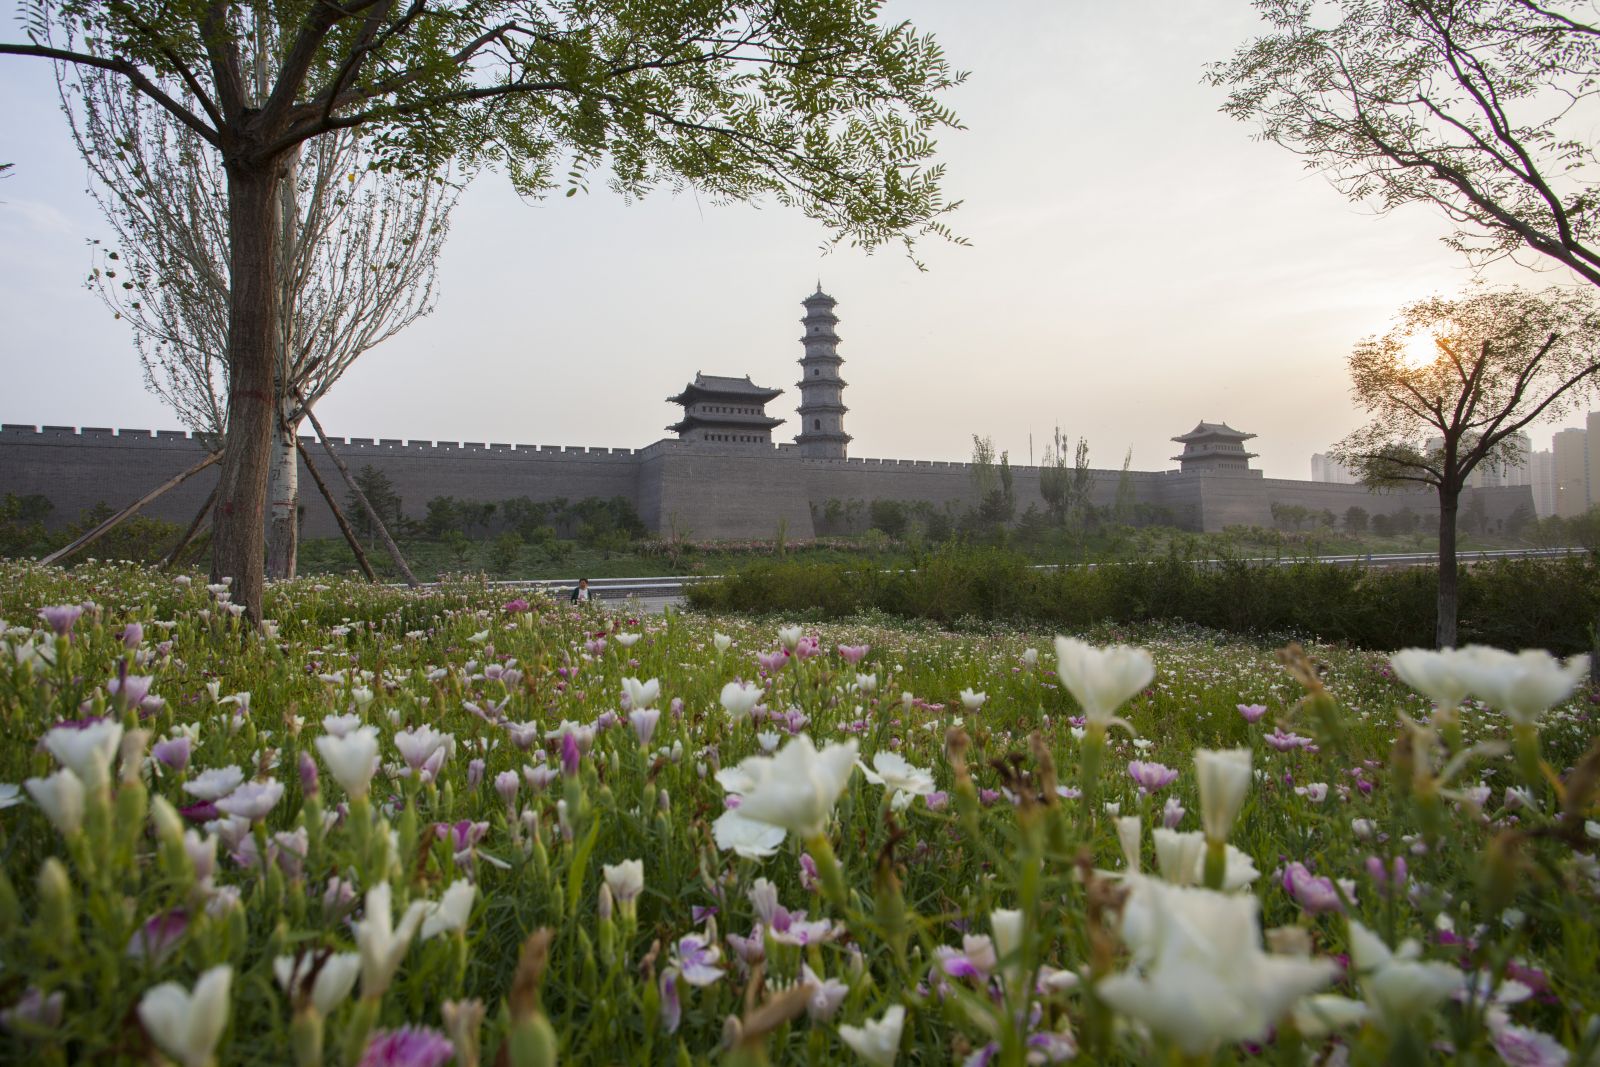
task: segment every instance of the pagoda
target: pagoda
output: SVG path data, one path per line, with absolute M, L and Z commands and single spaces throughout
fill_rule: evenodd
M 1257 435 L 1236 430 L 1224 424 L 1215 424 L 1201 421 L 1195 429 L 1183 435 L 1170 438 L 1184 446 L 1182 454 L 1170 458 L 1179 462 L 1181 473 L 1210 473 L 1257 474 L 1249 467 L 1249 460 L 1258 456 L 1245 450 L 1244 442 Z
M 822 292 L 819 280 L 816 292 L 802 302 L 807 314 L 802 318 L 804 355 L 799 361 L 802 369 L 802 379 L 797 385 L 801 398 L 798 413 L 801 421 L 800 432 L 795 439 L 803 458 L 845 459 L 851 436 L 844 431 L 843 417 L 848 409 L 842 404 L 842 390 L 847 383 L 838 375 L 842 359 L 836 351 L 840 340 L 835 328 L 839 320 L 832 311 L 837 302 L 830 296 Z
M 771 430 L 785 421 L 766 415 L 765 404 L 781 394 L 782 389 L 769 389 L 755 385 L 747 375 L 742 378 L 697 374 L 680 394 L 667 399 L 684 407 L 683 419 L 666 428 L 677 433 L 680 440 L 721 444 L 746 444 L 771 445 Z

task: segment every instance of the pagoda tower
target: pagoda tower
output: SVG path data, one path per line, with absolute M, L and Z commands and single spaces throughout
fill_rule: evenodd
M 819 280 L 816 292 L 802 301 L 807 313 L 802 320 L 804 356 L 799 360 L 803 377 L 797 384 L 800 393 L 800 432 L 795 439 L 803 458 L 845 459 L 851 436 L 844 432 L 843 417 L 848 409 L 842 404 L 842 390 L 847 383 L 838 375 L 842 359 L 836 352 L 840 339 L 835 330 L 838 320 L 833 310 L 837 302 L 830 296 L 822 292 Z
M 1244 443 L 1257 435 L 1236 430 L 1224 423 L 1217 424 L 1201 421 L 1193 431 L 1170 439 L 1184 445 L 1182 454 L 1170 458 L 1179 462 L 1181 473 L 1205 473 L 1216 472 L 1258 475 L 1262 472 L 1250 468 L 1248 461 L 1259 454 L 1247 452 Z

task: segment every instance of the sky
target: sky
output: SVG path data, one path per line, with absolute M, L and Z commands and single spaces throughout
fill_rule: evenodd
M 988 436 L 1018 464 L 1038 459 L 1054 428 L 1087 440 L 1094 466 L 1167 469 L 1178 449 L 1169 439 L 1206 419 L 1251 432 L 1267 477 L 1309 478 L 1309 459 L 1362 422 L 1349 397 L 1344 361 L 1356 341 L 1382 331 L 1405 302 L 1466 287 L 1474 273 L 1439 241 L 1449 227 L 1440 214 L 1418 205 L 1381 216 L 1346 199 L 1298 159 L 1217 110 L 1225 93 L 1203 84 L 1204 69 L 1260 30 L 1247 0 L 1154 0 L 1138 4 L 1013 0 L 898 0 L 886 12 L 933 33 L 968 81 L 946 97 L 967 128 L 941 134 L 947 198 L 964 202 L 948 221 L 970 247 L 931 240 L 918 248 L 922 272 L 898 250 L 827 249 L 824 228 L 779 205 L 714 205 L 688 191 L 625 202 L 596 181 L 588 194 L 525 202 L 498 173 L 481 176 L 463 195 L 451 220 L 434 313 L 361 358 L 317 409 L 333 435 L 639 448 L 663 437 L 679 409 L 665 400 L 698 372 L 743 376 L 786 391 L 768 406 L 783 441 L 795 435 L 801 302 L 819 282 L 837 300 L 852 456 L 940 460 L 969 459 L 974 434 Z M 175 429 L 177 418 L 144 385 L 128 331 L 84 287 L 90 240 L 110 233 L 89 195 L 44 61 L 0 57 L 0 159 L 17 164 L 0 186 L 0 422 Z M 1502 263 L 1488 280 L 1542 286 L 1561 279 Z M 0 39 L 22 39 L 9 4 Z M 1534 434 L 1535 448 L 1548 448 L 1551 426 Z

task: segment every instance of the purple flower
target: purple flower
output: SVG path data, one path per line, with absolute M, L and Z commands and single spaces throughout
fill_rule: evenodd
M 1266 705 L 1256 704 L 1237 704 L 1237 710 L 1248 723 L 1255 724 L 1265 715 L 1268 709 Z
M 151 753 L 156 760 L 171 769 L 180 772 L 186 768 L 192 756 L 192 743 L 189 737 L 185 735 L 157 742 L 152 746 Z
M 678 971 L 670 967 L 662 971 L 659 977 L 660 1003 L 660 1017 L 662 1025 L 668 1034 L 677 1033 L 681 1020 L 681 1005 L 678 988 Z
M 83 608 L 78 605 L 57 605 L 41 608 L 38 613 L 41 619 L 59 636 L 66 636 L 83 613 Z
M 1162 816 L 1163 826 L 1168 829 L 1176 829 L 1186 813 L 1186 809 L 1175 797 L 1169 797 L 1163 809 Z
M 1405 886 L 1408 875 L 1408 868 L 1404 858 L 1400 856 L 1394 857 L 1392 864 L 1386 864 L 1380 857 L 1373 855 L 1364 860 L 1369 877 L 1373 880 L 1379 891 L 1386 894 L 1391 891 Z
M 487 834 L 489 827 L 488 822 L 474 822 L 470 820 L 460 820 L 453 823 L 434 823 L 434 833 L 438 839 L 448 841 L 457 863 L 462 864 L 470 860 L 475 846 Z
M 64 1008 L 64 994 L 58 991 L 45 995 L 36 987 L 30 987 L 12 1007 L 0 1012 L 0 1026 L 15 1034 L 25 1034 L 30 1026 L 52 1031 L 60 1025 Z
M 948 806 L 949 800 L 949 794 L 945 791 L 937 791 L 927 794 L 924 798 L 924 802 L 928 809 L 934 811 L 942 811 Z
M 1297 861 L 1288 865 L 1282 873 L 1282 884 L 1287 893 L 1309 914 L 1315 915 L 1324 913 L 1342 911 L 1344 906 L 1340 899 L 1338 889 L 1332 879 L 1313 875 L 1305 865 Z
M 870 646 L 866 644 L 856 645 L 849 645 L 839 644 L 837 649 L 841 656 L 852 665 L 858 664 L 870 651 Z
M 136 707 L 146 699 L 154 679 L 150 676 L 127 675 L 109 680 L 106 685 L 108 693 L 119 699 L 123 707 Z
M 757 655 L 758 663 L 762 671 L 767 674 L 775 674 L 783 668 L 790 658 L 788 652 L 782 648 L 770 653 L 761 653 Z
M 380 1031 L 373 1034 L 359 1063 L 359 1067 L 440 1067 L 454 1057 L 454 1046 L 441 1032 L 426 1027 L 406 1026 L 396 1030 Z
M 481 785 L 486 765 L 482 758 L 475 758 L 468 763 L 467 785 L 468 791 L 475 792 Z
M 530 606 L 528 601 L 519 597 L 511 600 L 503 605 L 503 610 L 509 613 L 517 613 L 529 611 Z
M 706 906 L 694 905 L 691 909 L 691 916 L 692 922 L 696 925 L 701 925 L 708 919 L 718 914 L 718 908 L 714 906 Z
M 658 723 L 661 713 L 659 709 L 632 710 L 629 714 L 629 721 L 641 745 L 649 745 Z
M 505 771 L 497 774 L 494 783 L 494 788 L 508 808 L 514 805 L 520 788 L 520 779 L 515 771 Z
M 581 761 L 581 752 L 577 738 L 572 732 L 562 733 L 561 742 L 561 767 L 563 776 L 572 777 L 578 774 Z
M 1170 785 L 1178 778 L 1178 771 L 1159 763 L 1134 760 L 1128 764 L 1128 773 L 1138 786 L 1141 792 L 1147 795 Z
M 132 622 L 125 625 L 121 633 L 120 637 L 124 647 L 130 650 L 137 649 L 143 639 L 143 626 L 137 622 Z
M 699 934 L 689 934 L 678 940 L 675 951 L 675 961 L 684 980 L 697 987 L 709 985 L 720 979 L 725 971 L 716 965 L 721 960 L 721 951 Z
M 298 769 L 303 797 L 308 799 L 317 797 L 319 793 L 319 774 L 316 760 L 307 752 L 303 750 L 299 753 L 298 764 Z
M 1280 752 L 1290 751 L 1297 748 L 1304 749 L 1312 749 L 1314 745 L 1313 739 L 1293 733 L 1286 733 L 1280 728 L 1276 728 L 1273 734 L 1267 736 L 1263 739 L 1267 745 Z
M 159 965 L 167 959 L 188 929 L 188 913 L 182 909 L 177 909 L 153 916 L 136 931 L 130 940 L 126 950 L 127 956 Z

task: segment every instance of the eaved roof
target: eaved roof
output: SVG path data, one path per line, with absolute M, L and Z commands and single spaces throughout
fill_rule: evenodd
M 1203 420 L 1197 424 L 1195 429 L 1186 434 L 1170 438 L 1174 441 L 1182 443 L 1210 438 L 1225 438 L 1242 441 L 1256 437 L 1257 435 L 1236 430 L 1223 423 L 1210 423 Z
M 764 403 L 780 395 L 784 390 L 766 388 L 755 385 L 748 375 L 738 378 L 697 373 L 693 381 L 677 396 L 667 398 L 672 403 L 691 404 L 697 396 L 726 396 L 758 401 Z

